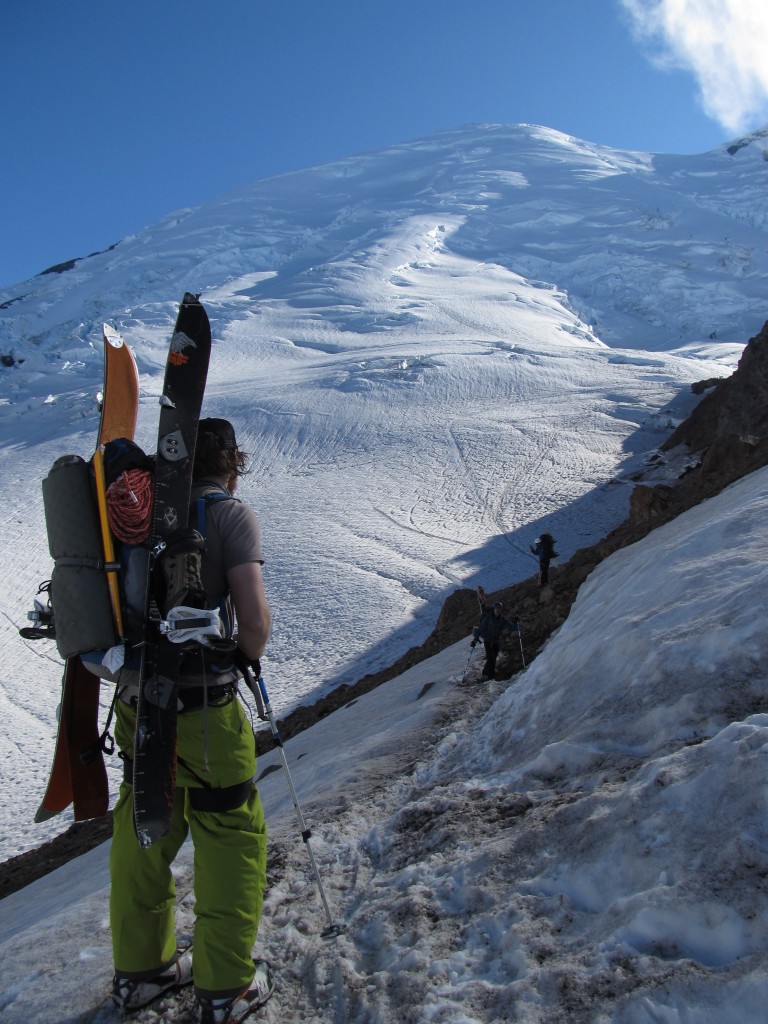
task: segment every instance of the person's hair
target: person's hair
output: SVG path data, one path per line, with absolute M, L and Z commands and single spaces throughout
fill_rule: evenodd
M 219 435 L 202 429 L 198 435 L 195 453 L 193 477 L 198 478 L 205 476 L 213 476 L 227 481 L 245 475 L 247 471 L 247 454 L 236 447 L 232 448 L 222 448 Z

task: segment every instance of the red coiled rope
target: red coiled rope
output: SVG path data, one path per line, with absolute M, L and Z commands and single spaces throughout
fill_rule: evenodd
M 148 470 L 132 469 L 124 472 L 106 489 L 107 515 L 110 528 L 116 539 L 128 544 L 141 544 L 149 538 L 151 526 L 153 474 Z

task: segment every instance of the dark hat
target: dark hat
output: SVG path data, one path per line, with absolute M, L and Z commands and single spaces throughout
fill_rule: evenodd
M 496 602 L 493 607 L 495 611 L 496 610 L 503 611 L 504 606 L 502 602 Z
M 237 445 L 234 428 L 230 422 L 224 419 L 218 418 L 206 418 L 199 421 L 198 430 L 198 436 L 207 433 L 215 435 L 217 443 L 209 442 L 208 446 L 224 450 L 237 450 Z

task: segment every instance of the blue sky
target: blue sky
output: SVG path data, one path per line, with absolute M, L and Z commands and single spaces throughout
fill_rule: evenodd
M 386 146 L 466 123 L 538 123 L 605 145 L 659 152 L 702 152 L 768 121 L 768 87 L 762 71 L 755 71 L 746 98 L 729 96 L 727 87 L 708 77 L 713 52 L 702 52 L 702 34 L 658 23 L 666 8 L 690 7 L 695 28 L 715 28 L 713 48 L 726 32 L 712 21 L 706 0 L 375 0 L 115 0 L 77 0 L 70 4 L 6 0 L 0 49 L 4 150 L 0 168 L 0 209 L 4 242 L 0 256 L 0 284 L 10 286 L 55 263 L 102 249 L 177 209 L 197 205 L 257 179 Z M 761 67 L 768 28 L 762 0 L 721 0 L 721 7 L 739 9 L 733 26 L 756 51 L 744 59 Z M 719 53 L 718 67 L 725 80 L 738 49 L 732 44 Z M 636 30 L 656 17 L 656 38 L 642 41 Z

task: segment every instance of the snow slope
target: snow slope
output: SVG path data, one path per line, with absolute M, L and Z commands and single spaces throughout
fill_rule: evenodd
M 0 814 L 0 857 L 31 848 L 68 824 L 64 818 L 39 827 L 30 824 L 49 770 L 60 669 L 52 644 L 22 642 L 17 635 L 40 582 L 50 575 L 38 481 L 66 450 L 89 456 L 96 430 L 103 320 L 115 324 L 136 352 L 141 371 L 140 441 L 153 450 L 161 369 L 178 302 L 185 290 L 201 291 L 213 323 L 215 342 L 205 412 L 232 418 L 255 467 L 240 491 L 261 516 L 268 559 L 265 571 L 275 624 L 270 650 L 272 700 L 278 713 L 384 665 L 429 633 L 443 599 L 457 586 L 500 586 L 533 573 L 529 544 L 543 528 L 555 533 L 562 556 L 598 539 L 625 515 L 629 489 L 621 484 L 690 409 L 689 382 L 730 373 L 745 341 L 762 326 L 768 258 L 763 200 L 766 170 L 763 135 L 693 158 L 611 151 L 537 126 L 460 128 L 382 151 L 258 183 L 193 210 L 180 211 L 106 251 L 9 289 L 0 298 L 0 351 L 13 366 L 3 367 L 0 418 L 0 515 L 6 526 L 0 582 L 2 661 L 0 705 L 7 726 L 0 738 L 0 761 L 9 784 Z
M 768 470 L 761 470 L 603 562 L 582 587 L 571 616 L 528 669 L 493 687 L 459 685 L 469 646 L 465 640 L 346 707 L 285 744 L 334 918 L 344 929 L 336 939 L 322 938 L 326 921 L 274 752 L 260 761 L 260 784 L 271 830 L 269 884 L 258 949 L 277 969 L 277 993 L 254 1020 L 284 1024 L 486 1024 L 502 1020 L 543 1024 L 763 1024 L 768 956 L 768 847 L 764 782 L 768 764 L 768 639 L 759 610 L 768 598 L 768 548 L 763 527 L 768 509 Z M 104 846 L 2 902 L 0 945 L 0 1021 L 117 1024 L 113 1012 L 90 1013 L 105 997 L 111 973 Z M 191 851 L 185 846 L 177 871 L 180 931 L 192 927 Z M 141 1024 L 173 1021 L 173 1003 L 167 999 L 137 1015 Z

